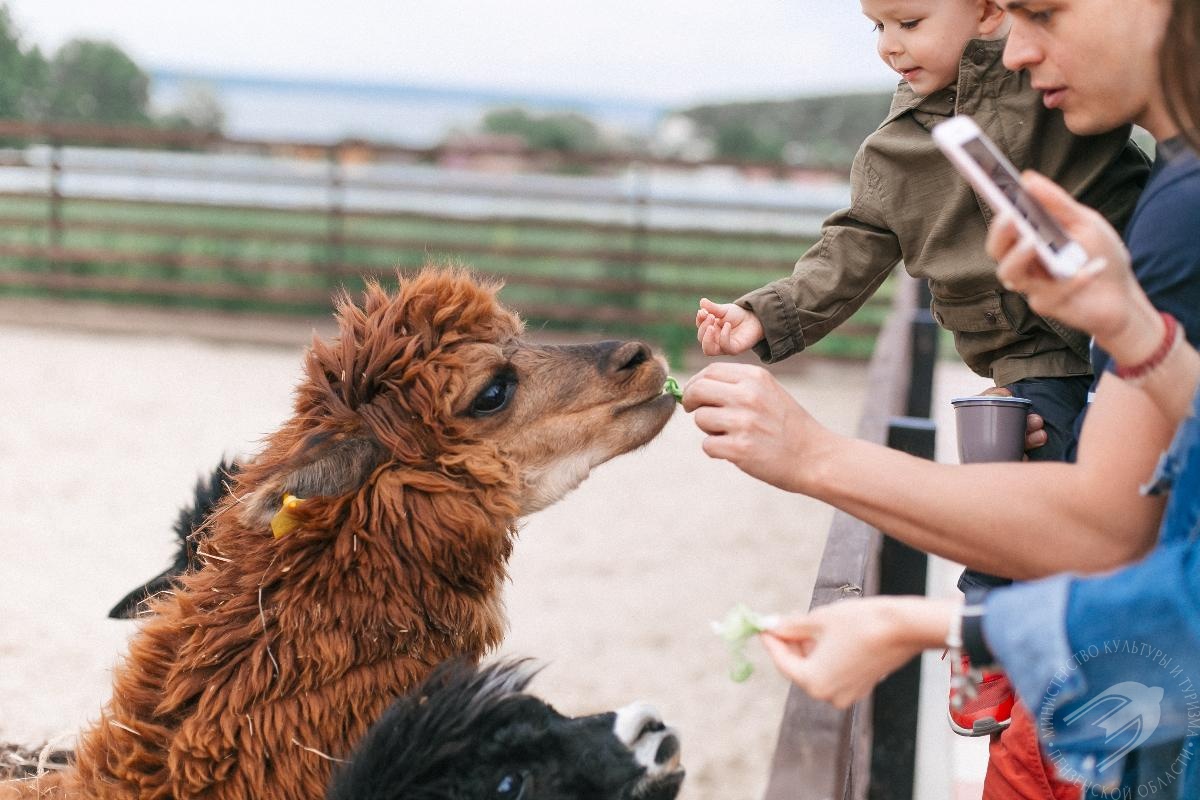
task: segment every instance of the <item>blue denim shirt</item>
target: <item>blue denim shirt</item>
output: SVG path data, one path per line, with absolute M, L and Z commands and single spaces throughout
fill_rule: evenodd
M 1042 747 L 1063 778 L 1094 784 L 1084 797 L 1200 798 L 1200 396 L 1197 392 L 1191 415 L 1181 426 L 1146 492 L 1171 491 L 1157 546 L 1143 561 L 1108 574 L 1088 577 L 1065 575 L 991 591 L 985 603 L 984 634 L 991 648 L 1033 716 Z

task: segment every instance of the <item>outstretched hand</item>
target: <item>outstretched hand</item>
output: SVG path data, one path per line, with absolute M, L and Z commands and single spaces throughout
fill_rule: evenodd
M 736 355 L 747 351 L 763 338 L 764 332 L 760 321 L 755 314 L 733 303 L 720 304 L 714 303 L 706 298 L 702 298 L 696 316 L 697 338 L 705 355 L 711 356 L 724 355 Z
M 785 618 L 762 635 L 763 644 L 778 669 L 812 697 L 843 709 L 869 694 L 878 682 L 924 650 L 943 646 L 953 613 L 959 613 L 960 601 L 902 597 L 874 597 L 866 599 L 842 601 L 821 607 L 805 615 Z
M 692 414 L 697 426 L 708 435 L 702 443 L 704 452 L 711 457 L 730 461 L 749 475 L 788 491 L 803 491 L 802 473 L 807 465 L 819 459 L 820 446 L 828 432 L 809 415 L 769 372 L 758 366 L 721 362 L 710 365 L 691 378 L 684 388 L 683 409 Z

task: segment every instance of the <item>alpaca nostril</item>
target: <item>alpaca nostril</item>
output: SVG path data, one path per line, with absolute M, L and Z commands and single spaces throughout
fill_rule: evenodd
M 616 373 L 633 370 L 650 359 L 651 352 L 648 346 L 640 342 L 627 342 L 616 349 L 610 359 L 610 367 L 612 372 Z
M 665 764 L 671 761 L 678 756 L 680 749 L 679 739 L 674 734 L 667 734 L 662 739 L 655 753 L 654 760 L 656 764 Z

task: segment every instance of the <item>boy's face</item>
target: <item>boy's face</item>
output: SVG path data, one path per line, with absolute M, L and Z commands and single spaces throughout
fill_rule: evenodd
M 983 7 L 981 0 L 861 0 L 861 7 L 865 16 L 874 23 L 878 35 L 877 48 L 881 59 L 904 78 L 916 94 L 923 96 L 956 83 L 961 56 L 967 43 L 978 35 Z
M 1000 0 L 1009 11 L 1012 21 L 1003 63 L 1011 70 L 1028 69 L 1033 87 L 1042 91 L 1045 106 L 1061 109 L 1067 126 L 1078 135 L 1101 133 L 1133 121 L 1160 137 L 1161 87 L 1158 74 L 1158 51 L 1170 11 L 1169 0 Z

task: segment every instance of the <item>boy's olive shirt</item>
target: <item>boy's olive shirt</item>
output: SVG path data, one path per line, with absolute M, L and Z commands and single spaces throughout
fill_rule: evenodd
M 970 115 L 1019 169 L 1034 169 L 1050 177 L 1082 202 L 1097 209 L 1120 231 L 1130 216 L 1149 172 L 1149 159 L 1129 138 L 1129 126 L 1098 136 L 1076 136 L 1067 130 L 1060 112 L 1044 108 L 1041 93 L 1031 88 L 1027 73 L 1009 71 L 1000 63 L 1005 41 L 974 40 L 965 48 L 956 85 L 920 98 L 904 82 L 897 90 L 888 116 L 857 152 L 851 171 L 851 205 L 825 220 L 819 241 L 797 262 L 793 274 L 748 294 L 736 301 L 759 316 L 765 334 L 754 350 L 767 363 L 783 359 L 820 339 L 852 315 L 876 290 L 900 260 L 914 277 L 929 280 L 934 318 L 954 335 L 956 348 L 969 368 L 1003 386 L 1027 378 L 1090 374 L 1087 336 L 1034 313 L 1020 294 L 1004 291 L 996 278 L 996 264 L 985 252 L 987 225 L 993 213 L 935 144 L 929 130 L 954 114 Z

